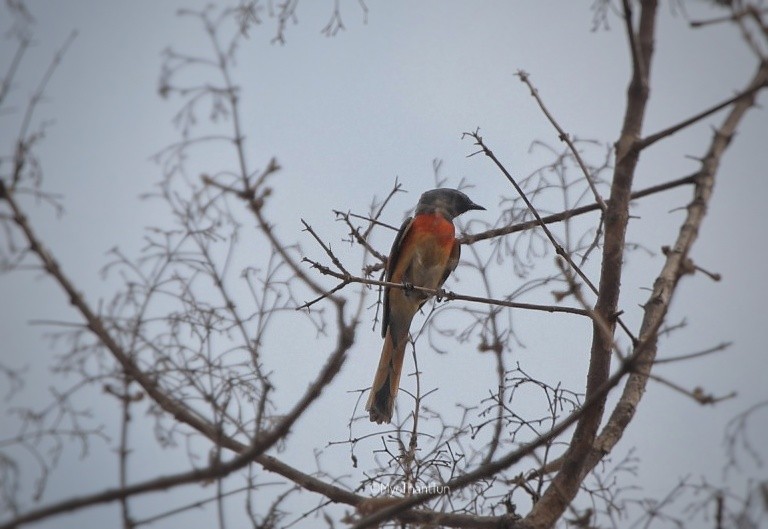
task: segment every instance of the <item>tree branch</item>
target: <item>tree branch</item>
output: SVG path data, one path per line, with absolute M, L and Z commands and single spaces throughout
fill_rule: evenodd
M 581 308 L 552 305 L 544 305 L 515 302 L 504 300 L 459 294 L 443 289 L 432 289 L 415 285 L 383 281 L 354 276 L 347 273 L 334 271 L 328 267 L 304 257 L 303 261 L 309 263 L 323 275 L 329 275 L 342 281 L 342 283 L 333 288 L 330 292 L 335 293 L 350 284 L 362 284 L 372 286 L 413 290 L 426 293 L 439 299 L 448 301 L 457 300 L 515 308 L 553 313 L 558 312 L 585 316 L 589 316 L 588 312 Z M 323 295 L 310 301 L 297 308 L 297 310 L 306 308 L 326 297 Z
M 522 189 L 502 163 L 498 159 L 495 155 L 487 146 L 477 131 L 473 133 L 464 133 L 474 138 L 482 153 L 489 157 L 513 186 L 520 197 L 522 198 L 528 209 L 534 216 L 538 225 L 543 231 L 555 250 L 557 255 L 566 261 L 571 269 L 579 276 L 595 295 L 599 295 L 598 289 L 590 279 L 573 260 L 569 254 L 557 240 L 549 229 L 536 209 L 530 201 Z M 613 321 L 617 321 L 632 341 L 636 343 L 636 339 L 618 315 L 618 311 L 614 309 L 613 313 L 607 316 L 599 315 L 600 318 L 605 317 Z
M 599 290 L 595 307 L 597 316 L 592 333 L 592 342 L 586 388 L 586 399 L 592 400 L 608 378 L 610 370 L 612 342 L 606 339 L 597 321 L 608 322 L 612 336 L 619 299 L 630 200 L 638 154 L 632 147 L 640 135 L 648 99 L 650 68 L 653 51 L 657 4 L 656 0 L 642 0 L 638 34 L 634 34 L 629 1 L 624 2 L 627 25 L 627 36 L 633 59 L 633 73 L 628 88 L 626 109 L 621 134 L 617 144 L 616 162 L 605 219 L 605 231 Z M 604 396 L 579 420 L 568 448 L 565 453 L 562 466 L 542 496 L 524 520 L 533 528 L 550 528 L 560 518 L 577 493 L 582 480 L 585 457 L 591 450 L 603 415 L 605 400 Z M 655 339 L 641 333 L 638 342 L 655 345 Z
M 672 135 L 681 130 L 696 123 L 745 98 L 750 97 L 767 85 L 763 85 L 751 86 L 738 94 L 679 123 L 657 132 L 637 141 L 635 146 L 639 151 L 646 148 L 660 140 Z
M 536 88 L 533 85 L 527 72 L 520 70 L 516 74 L 523 83 L 529 88 L 531 95 L 536 101 L 542 111 L 558 133 L 558 137 L 561 141 L 565 142 L 583 173 L 591 191 L 600 210 L 604 212 L 606 209 L 606 205 L 602 197 L 598 191 L 592 176 L 578 151 L 569 134 L 565 132 L 549 111 L 543 102 Z
M 641 326 L 641 337 L 650 329 L 656 328 L 663 319 L 671 301 L 671 297 L 684 270 L 685 261 L 696 238 L 710 202 L 716 174 L 721 159 L 745 114 L 753 104 L 756 92 L 753 95 L 736 103 L 714 134 L 711 144 L 702 162 L 702 166 L 697 175 L 692 201 L 688 205 L 686 218 L 682 224 L 672 250 L 667 253 L 664 265 L 654 284 L 653 291 L 644 307 L 644 317 Z M 645 391 L 649 374 L 656 357 L 656 347 L 648 349 L 637 361 L 637 370 L 629 376 L 620 399 L 596 441 L 584 468 L 584 475 L 599 462 L 604 455 L 609 453 L 622 437 L 624 431 L 633 418 L 640 400 Z M 764 86 L 768 79 L 768 64 L 762 62 L 748 86 Z
M 240 454 L 231 461 L 210 470 L 214 477 L 223 476 L 245 466 L 255 460 L 267 470 L 280 474 L 308 490 L 319 492 L 336 501 L 355 504 L 360 500 L 358 496 L 303 473 L 263 453 L 288 433 L 292 425 L 309 405 L 319 396 L 321 389 L 334 378 L 345 358 L 347 351 L 353 342 L 354 323 L 349 327 L 343 320 L 343 302 L 339 307 L 338 313 L 339 335 L 337 347 L 319 376 L 293 408 L 274 428 L 254 439 L 252 445 L 245 445 L 225 435 L 214 425 L 187 406 L 164 391 L 154 379 L 140 369 L 134 362 L 130 354 L 121 347 L 106 328 L 101 318 L 96 315 L 51 254 L 43 245 L 18 205 L 12 192 L 0 180 L 0 200 L 5 200 L 11 209 L 13 220 L 25 236 L 31 251 L 39 257 L 46 272 L 58 283 L 68 296 L 71 303 L 82 315 L 90 332 L 108 349 L 126 374 L 139 384 L 158 405 L 177 420 L 188 425 L 215 443 Z M 179 475 L 139 485 L 134 493 L 160 489 L 198 479 L 194 472 Z M 83 506 L 84 499 L 78 499 L 51 507 L 57 512 L 62 512 Z M 94 501 L 112 501 L 121 497 L 114 489 L 105 496 L 91 496 Z M 54 514 L 43 510 L 43 515 L 27 514 L 37 519 Z
M 429 491 L 411 496 L 398 501 L 394 499 L 384 507 L 365 517 L 352 527 L 352 529 L 363 529 L 396 517 L 405 522 L 412 521 L 408 516 L 418 511 L 405 512 L 442 494 L 444 490 L 455 491 L 466 487 L 482 479 L 490 477 L 515 464 L 538 448 L 552 441 L 592 411 L 595 406 L 601 406 L 606 396 L 634 366 L 635 361 L 651 343 L 641 341 L 632 356 L 622 363 L 618 370 L 604 381 L 602 385 L 590 396 L 586 399 L 582 407 L 558 423 L 548 431 L 530 442 L 494 461 L 483 465 L 474 470 L 449 481 L 439 490 Z M 529 528 L 524 519 L 519 526 Z M 500 517 L 499 522 L 503 522 L 505 517 Z M 507 527 L 517 527 L 515 523 Z
M 463 235 L 457 239 L 462 244 L 472 244 L 479 241 L 490 239 L 535 228 L 542 224 L 552 224 L 587 213 L 600 210 L 599 204 L 594 203 L 588 205 L 582 206 L 569 210 L 542 217 L 540 221 L 536 219 L 511 225 L 485 231 L 470 235 Z M 646 188 L 632 193 L 630 197 L 632 200 L 648 196 L 684 185 L 694 184 L 698 173 L 690 175 L 674 180 Z

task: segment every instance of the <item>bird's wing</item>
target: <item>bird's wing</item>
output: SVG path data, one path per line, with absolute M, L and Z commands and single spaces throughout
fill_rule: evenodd
M 461 246 L 458 240 L 454 240 L 454 245 L 451 252 L 445 271 L 439 283 L 437 289 L 441 288 L 443 284 L 448 277 L 456 268 L 459 262 L 460 258 L 461 250 Z
M 385 279 L 389 282 L 394 272 L 395 266 L 399 259 L 401 244 L 404 239 L 406 234 L 410 228 L 414 217 L 408 217 L 403 223 L 395 238 L 391 248 L 387 263 Z M 385 286 L 383 298 L 382 337 L 385 337 L 388 328 L 390 315 L 389 312 L 389 288 Z

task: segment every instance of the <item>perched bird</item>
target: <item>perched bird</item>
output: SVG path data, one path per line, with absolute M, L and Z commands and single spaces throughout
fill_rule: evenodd
M 391 421 L 395 398 L 398 390 L 410 325 L 414 315 L 431 295 L 408 287 L 415 286 L 438 290 L 458 264 L 460 255 L 460 245 L 455 237 L 454 218 L 470 210 L 484 210 L 485 208 L 474 203 L 463 193 L 454 189 L 440 188 L 425 192 L 420 198 L 413 217 L 406 219 L 395 238 L 387 263 L 386 282 L 403 283 L 406 288 L 385 288 L 383 306 L 382 334 L 384 343 L 380 359 L 366 406 L 371 421 L 379 424 Z

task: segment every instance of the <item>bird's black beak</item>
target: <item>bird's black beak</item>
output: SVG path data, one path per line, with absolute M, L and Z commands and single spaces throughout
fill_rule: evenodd
M 473 203 L 470 203 L 469 207 L 468 205 L 468 210 L 486 210 L 486 208 L 477 204 Z

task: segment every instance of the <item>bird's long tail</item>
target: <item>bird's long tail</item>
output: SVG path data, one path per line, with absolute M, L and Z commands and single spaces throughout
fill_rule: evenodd
M 405 331 L 393 336 L 397 331 L 391 324 L 386 335 L 380 359 L 365 409 L 369 412 L 371 422 L 382 423 L 390 423 L 393 413 L 393 409 L 403 366 L 405 348 L 407 343 L 408 326 L 403 326 Z

